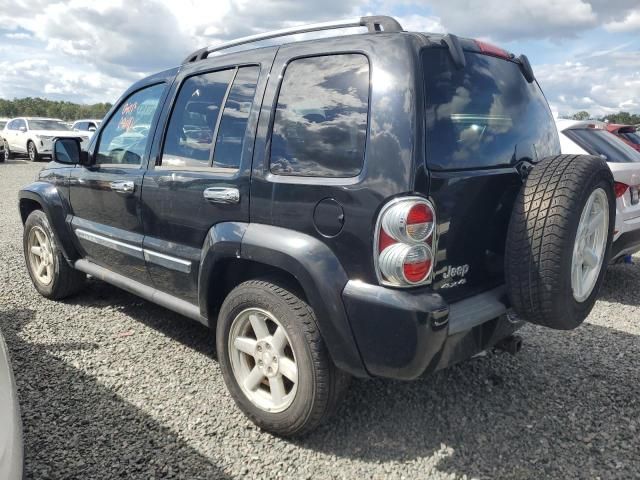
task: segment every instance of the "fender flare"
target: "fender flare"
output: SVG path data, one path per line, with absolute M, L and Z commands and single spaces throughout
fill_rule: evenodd
M 19 208 L 23 225 L 27 218 L 23 214 L 23 207 L 25 199 L 37 202 L 47 216 L 51 227 L 55 234 L 64 257 L 71 264 L 80 257 L 79 256 L 66 223 L 66 217 L 70 209 L 66 201 L 63 199 L 55 185 L 45 182 L 38 181 L 30 184 L 19 191 Z
M 199 274 L 199 300 L 201 309 L 206 308 L 208 291 L 211 287 L 209 279 L 215 278 L 215 270 L 220 260 L 234 257 L 259 263 L 286 271 L 293 275 L 300 284 L 310 305 L 315 311 L 319 329 L 325 341 L 331 357 L 338 367 L 358 377 L 369 377 L 358 350 L 342 299 L 342 292 L 348 281 L 348 277 L 337 258 L 326 244 L 315 238 L 303 233 L 283 228 L 261 224 L 226 222 L 215 225 L 210 231 L 203 247 L 201 266 Z

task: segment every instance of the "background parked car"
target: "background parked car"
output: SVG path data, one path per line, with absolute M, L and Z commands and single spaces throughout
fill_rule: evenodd
M 82 120 L 77 120 L 72 124 L 71 129 L 75 131 L 86 132 L 91 136 L 92 136 L 99 126 L 102 120 L 98 119 L 80 119 Z
M 640 134 L 637 127 L 631 125 L 611 124 L 607 124 L 606 129 L 636 150 L 640 152 Z
M 0 331 L 0 478 L 4 480 L 18 480 L 22 478 L 23 455 L 22 427 L 16 387 L 10 363 L 7 347 Z
M 0 118 L 0 163 L 4 162 L 5 158 L 4 157 L 4 140 L 2 136 L 2 131 L 10 119 L 8 118 Z
M 560 138 L 562 154 L 586 154 L 604 156 L 615 178 L 616 210 L 616 220 L 611 260 L 614 261 L 626 255 L 634 253 L 640 250 L 640 153 L 635 150 L 616 136 L 608 131 L 605 123 L 591 120 L 583 121 L 557 119 L 556 124 Z
M 27 153 L 31 161 L 37 161 L 43 156 L 50 156 L 52 149 L 53 139 L 59 136 L 72 137 L 79 138 L 85 147 L 89 139 L 89 135 L 82 133 L 74 132 L 59 119 L 35 117 L 21 117 L 10 120 L 5 126 L 2 135 L 5 141 L 5 150 L 4 155 L 5 159 L 11 158 L 14 154 L 18 153 L 22 154 Z

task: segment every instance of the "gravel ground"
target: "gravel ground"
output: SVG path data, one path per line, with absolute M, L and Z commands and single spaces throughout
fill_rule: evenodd
M 640 294 L 640 264 L 610 267 L 600 300 L 584 326 L 572 332 L 558 332 L 530 326 L 523 328 L 524 347 L 519 356 L 487 355 L 412 383 L 356 379 L 336 418 L 304 440 L 286 441 L 261 432 L 242 416 L 225 390 L 208 330 L 180 316 L 94 280 L 82 294 L 63 302 L 47 301 L 35 292 L 25 271 L 21 246 L 22 228 L 16 205 L 18 188 L 32 180 L 40 166 L 17 160 L 0 165 L 0 276 L 0 326 L 10 347 L 24 420 L 26 477 L 30 479 L 106 478 L 450 478 L 640 478 Z

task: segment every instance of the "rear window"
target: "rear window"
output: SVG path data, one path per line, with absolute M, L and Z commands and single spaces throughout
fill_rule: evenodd
M 620 135 L 630 142 L 635 144 L 640 145 L 640 134 L 636 131 L 632 132 L 624 132 L 620 133 Z
M 639 153 L 612 134 L 604 130 L 589 128 L 584 128 L 580 129 L 568 129 L 561 132 L 577 144 L 591 155 L 604 155 L 609 162 L 640 162 L 640 153 Z
M 465 52 L 466 66 L 458 70 L 452 62 L 448 50 L 440 48 L 428 48 L 422 53 L 425 75 L 427 106 L 427 158 L 430 168 L 438 170 L 487 168 L 512 165 L 522 160 L 536 161 L 546 156 L 560 153 L 560 145 L 552 115 L 537 82 L 528 83 L 522 74 L 519 66 L 513 62 L 477 53 Z

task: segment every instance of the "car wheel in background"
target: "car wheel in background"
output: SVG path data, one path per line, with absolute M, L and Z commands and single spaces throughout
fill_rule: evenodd
M 13 156 L 10 150 L 7 142 L 5 140 L 4 144 L 3 161 L 7 161 L 11 159 Z
M 23 235 L 23 244 L 24 254 L 28 271 L 36 290 L 46 298 L 55 299 L 62 299 L 75 293 L 83 286 L 87 275 L 72 268 L 67 262 L 58 246 L 46 214 L 41 210 L 35 210 L 28 217 L 25 223 Z
M 612 174 L 605 160 L 599 157 L 582 155 L 559 155 L 544 159 L 533 168 L 518 196 L 513 210 L 506 242 L 506 277 L 509 296 L 515 311 L 526 321 L 551 328 L 565 330 L 577 328 L 593 309 L 609 261 L 615 218 L 615 200 Z
M 29 160 L 33 162 L 39 161 L 40 157 L 34 142 L 33 141 L 29 141 L 27 145 L 27 149 Z
M 349 375 L 337 369 L 330 358 L 318 328 L 313 310 L 303 299 L 291 290 L 265 280 L 253 280 L 242 283 L 230 292 L 223 304 L 218 318 L 216 343 L 219 361 L 226 385 L 239 408 L 257 425 L 267 431 L 281 436 L 298 436 L 310 432 L 333 413 L 346 390 L 350 379 Z

